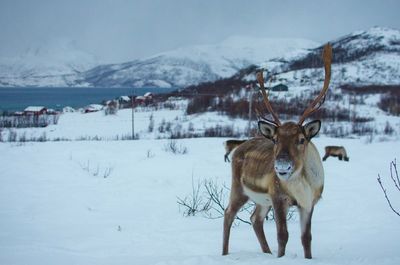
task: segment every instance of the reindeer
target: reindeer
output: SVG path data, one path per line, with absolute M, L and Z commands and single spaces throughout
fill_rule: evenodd
M 232 223 L 238 211 L 250 198 L 256 205 L 250 219 L 263 253 L 271 253 L 264 232 L 263 223 L 269 209 L 273 207 L 277 231 L 278 247 L 278 257 L 284 256 L 288 237 L 286 217 L 289 206 L 297 206 L 300 214 L 301 232 L 301 238 L 305 258 L 311 259 L 311 221 L 314 207 L 321 197 L 324 185 L 324 172 L 320 156 L 315 145 L 310 141 L 319 132 L 321 123 L 318 119 L 303 125 L 306 118 L 320 108 L 323 103 L 330 82 L 332 50 L 331 45 L 327 44 L 324 48 L 323 53 L 325 73 L 325 78 L 323 87 L 319 94 L 306 109 L 300 118 L 298 123 L 292 122 L 281 123 L 277 115 L 273 110 L 264 87 L 264 80 L 261 71 L 257 76 L 264 102 L 274 121 L 263 119 L 259 120 L 258 125 L 259 130 L 264 137 L 251 139 L 238 146 L 232 157 L 232 182 L 229 203 L 224 213 L 223 242 L 222 256 L 228 254 L 230 231 Z
M 349 157 L 347 155 L 345 148 L 342 146 L 326 146 L 325 149 L 325 154 L 323 158 L 323 162 L 324 161 L 330 156 L 334 157 L 338 157 L 339 160 L 349 161 Z
M 226 162 L 230 162 L 229 157 L 229 155 L 232 151 L 234 149 L 238 146 L 248 140 L 237 140 L 231 139 L 233 140 L 228 140 L 224 142 L 225 151 L 226 151 L 225 155 L 224 156 L 224 161 Z

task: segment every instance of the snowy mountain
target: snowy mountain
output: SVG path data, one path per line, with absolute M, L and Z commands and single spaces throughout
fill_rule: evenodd
M 84 72 L 80 71 L 86 67 L 79 68 L 69 67 L 73 64 L 68 61 L 61 66 L 68 66 L 64 69 L 53 66 L 60 61 L 41 59 L 36 68 L 32 67 L 37 60 L 27 59 L 20 60 L 16 67 L 9 67 L 7 63 L 0 67 L 1 73 L 9 73 L 5 76 L 0 73 L 0 86 L 13 86 L 25 84 L 27 86 L 80 86 L 103 87 L 182 87 L 203 82 L 229 77 L 239 70 L 252 64 L 256 64 L 277 56 L 282 56 L 294 50 L 304 54 L 306 48 L 315 48 L 318 44 L 312 41 L 301 39 L 275 39 L 240 37 L 236 36 L 214 45 L 201 45 L 182 48 L 158 54 L 147 58 L 119 64 L 100 65 Z M 76 58 L 71 54 L 66 51 L 66 58 Z M 14 71 L 14 69 L 27 68 L 27 70 Z M 41 54 L 28 57 L 39 58 Z M 23 65 L 23 60 L 29 63 Z M 60 70 L 54 72 L 54 68 Z
M 317 43 L 308 40 L 300 39 L 276 39 L 260 38 L 238 37 L 232 37 L 216 45 L 203 45 L 181 48 L 171 51 L 158 54 L 148 58 L 125 63 L 100 66 L 90 70 L 83 74 L 79 82 L 87 83 L 95 87 L 123 87 L 128 86 L 143 87 L 147 86 L 166 87 L 183 87 L 204 82 L 214 81 L 221 78 L 229 77 L 236 73 L 237 71 L 250 65 L 259 63 L 267 59 L 277 56 L 282 56 L 296 49 L 300 53 L 305 52 L 305 49 L 317 46 Z
M 51 44 L 58 49 L 43 47 L 36 49 L 31 49 L 25 54 L 17 58 L 5 59 L 0 59 L 0 86 L 51 86 L 120 87 L 184 87 L 231 77 L 240 70 L 253 65 L 257 65 L 276 75 L 276 82 L 285 84 L 292 87 L 303 86 L 313 86 L 323 80 L 323 73 L 321 57 L 322 46 L 312 41 L 301 39 L 276 39 L 243 37 L 235 36 L 215 45 L 203 45 L 191 46 L 157 54 L 151 57 L 118 64 L 99 65 L 93 57 L 76 49 L 72 43 Z M 400 30 L 380 27 L 374 27 L 365 31 L 358 31 L 331 41 L 334 52 L 332 71 L 332 84 L 340 86 L 345 85 L 359 86 L 366 85 L 387 85 L 400 84 Z M 254 71 L 243 78 L 248 81 L 254 79 Z
M 358 31 L 330 42 L 333 45 L 332 84 L 338 86 L 349 85 L 354 86 L 377 85 L 396 85 L 400 84 L 400 30 L 380 27 L 374 27 L 365 31 Z M 266 61 L 258 66 L 267 69 L 268 73 L 276 74 L 276 83 L 284 83 L 290 86 L 305 86 L 314 85 L 324 79 L 321 56 L 323 46 L 310 50 L 308 54 L 291 55 Z M 254 73 L 250 73 L 246 78 L 251 80 L 254 79 Z
M 65 86 L 74 85 L 78 74 L 94 67 L 100 63 L 98 59 L 92 54 L 85 52 L 78 48 L 75 42 L 68 39 L 54 39 L 48 42 L 41 42 L 33 44 L 23 53 L 16 57 L 6 57 L 0 58 L 0 86 Z

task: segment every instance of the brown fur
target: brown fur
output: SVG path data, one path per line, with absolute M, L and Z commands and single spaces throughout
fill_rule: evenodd
M 301 215 L 302 233 L 302 241 L 305 258 L 311 258 L 311 217 L 314 206 L 321 196 L 323 188 L 323 170 L 321 160 L 315 146 L 307 140 L 302 144 L 296 144 L 302 139 L 307 138 L 302 127 L 294 123 L 290 122 L 279 126 L 273 139 L 259 138 L 254 138 L 247 141 L 238 146 L 233 155 L 232 162 L 232 185 L 229 204 L 225 211 L 224 224 L 223 255 L 228 255 L 230 228 L 238 210 L 250 199 L 256 201 L 256 207 L 251 219 L 253 227 L 263 252 L 271 253 L 264 234 L 262 223 L 271 205 L 275 212 L 275 216 L 279 246 L 278 253 L 279 257 L 284 255 L 288 236 L 286 221 L 286 215 L 289 207 L 297 204 Z M 282 152 L 287 152 L 294 161 L 294 168 L 293 179 L 283 180 L 278 177 L 274 169 L 275 158 Z
M 224 161 L 226 162 L 230 162 L 229 158 L 229 154 L 238 146 L 248 140 L 228 140 L 224 142 L 225 152 L 226 150 L 226 152 L 224 156 Z
M 347 155 L 345 148 L 342 146 L 326 146 L 325 149 L 325 154 L 323 158 L 323 162 L 324 161 L 330 156 L 334 157 L 338 157 L 339 160 L 342 160 L 349 161 L 349 157 Z

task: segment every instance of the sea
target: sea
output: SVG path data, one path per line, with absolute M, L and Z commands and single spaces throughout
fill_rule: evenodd
M 56 110 L 60 110 L 67 106 L 78 108 L 84 107 L 90 104 L 101 104 L 102 101 L 107 100 L 114 99 L 120 96 L 129 96 L 134 95 L 138 96 L 143 95 L 148 92 L 152 92 L 154 94 L 159 94 L 171 92 L 177 89 L 177 88 L 104 88 L 63 87 L 49 87 L 43 88 L 21 87 L 12 87 L 8 88 L 0 88 L 0 112 L 8 112 L 21 111 L 30 106 L 42 106 Z

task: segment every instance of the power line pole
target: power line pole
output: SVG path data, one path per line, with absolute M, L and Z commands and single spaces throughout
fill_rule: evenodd
M 251 116 L 252 112 L 252 105 L 253 91 L 251 90 L 249 94 L 249 99 L 248 97 L 249 102 L 248 119 L 249 119 L 248 122 L 248 136 L 250 139 L 251 135 L 251 126 L 252 114 Z
M 133 91 L 133 94 L 131 98 L 132 115 L 132 140 L 136 139 L 135 138 L 134 125 L 134 104 L 135 92 L 135 88 Z

